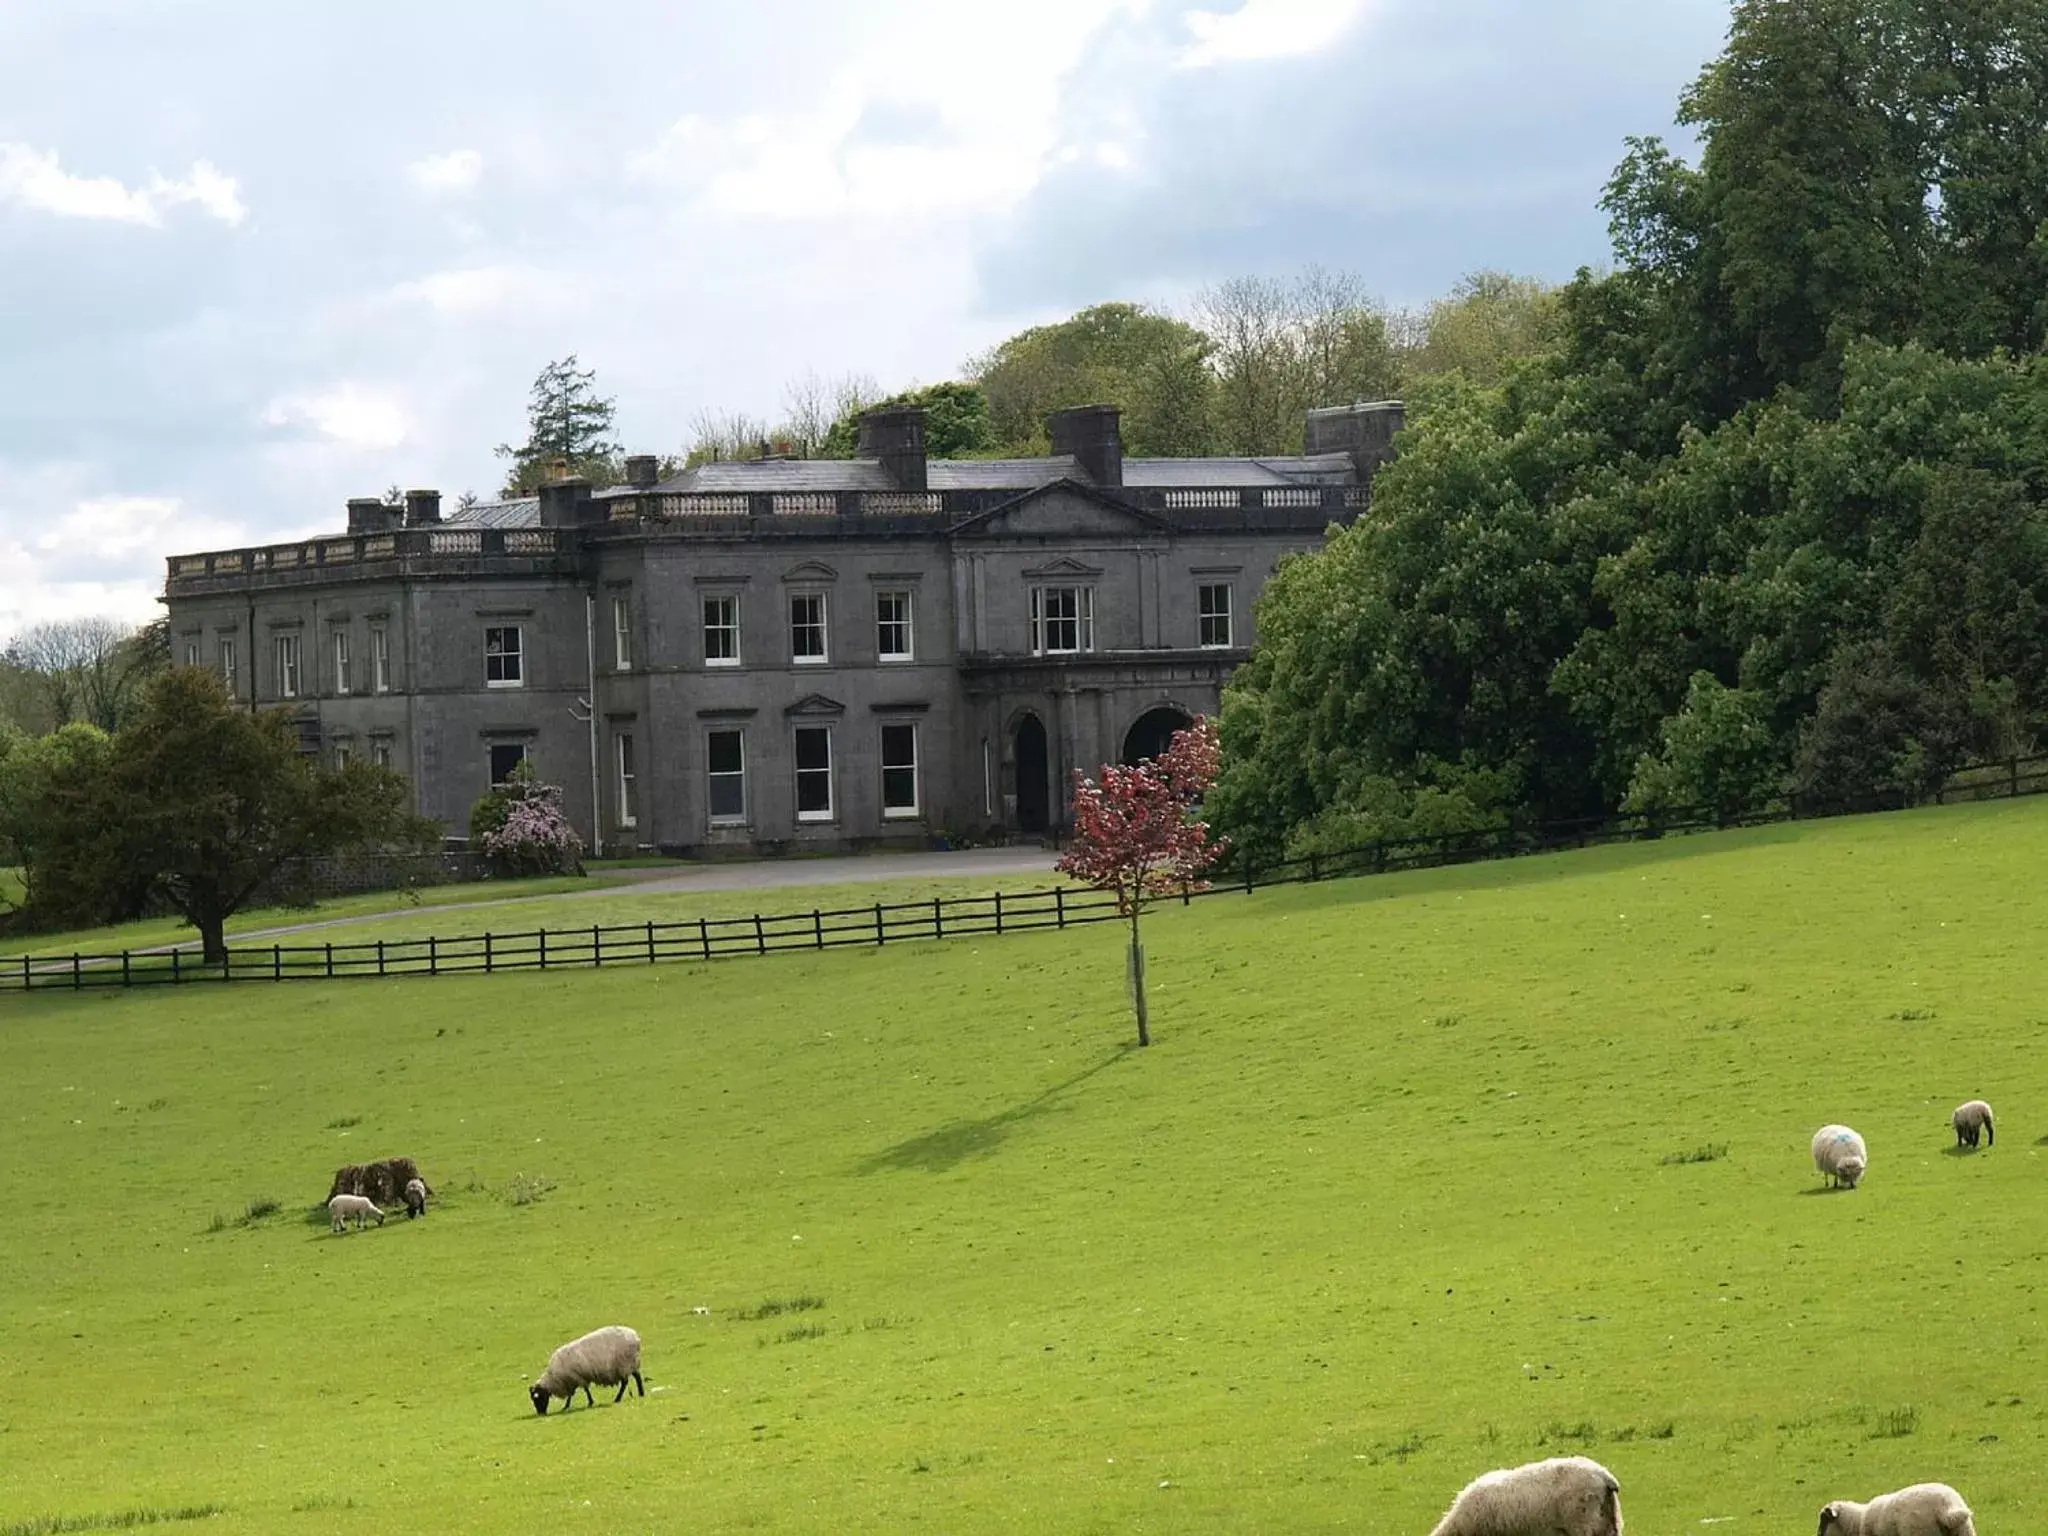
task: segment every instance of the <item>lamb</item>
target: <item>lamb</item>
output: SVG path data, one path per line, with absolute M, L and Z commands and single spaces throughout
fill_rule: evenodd
M 381 1227 L 385 1214 L 369 1199 L 359 1195 L 341 1194 L 333 1197 L 329 1203 L 332 1230 L 337 1233 L 345 1231 L 348 1218 L 354 1217 L 358 1230 L 362 1228 L 367 1218 L 374 1218 Z
M 406 1183 L 403 1192 L 403 1198 L 409 1220 L 425 1214 L 428 1191 L 424 1181 L 418 1178 L 413 1178 Z
M 630 1327 L 615 1325 L 597 1329 L 554 1350 L 546 1370 L 528 1390 L 537 1414 L 545 1416 L 551 1396 L 562 1399 L 566 1413 L 576 1391 L 583 1390 L 588 1405 L 595 1406 L 590 1389 L 591 1384 L 618 1385 L 615 1404 L 625 1397 L 628 1381 L 646 1396 L 640 1370 L 641 1339 Z
M 1584 1456 L 1551 1459 L 1483 1474 L 1464 1488 L 1430 1536 L 1621 1536 L 1623 1525 L 1618 1482 L 1608 1470 Z
M 1812 1139 L 1812 1154 L 1816 1167 L 1830 1186 L 1857 1188 L 1867 1169 L 1867 1149 L 1863 1138 L 1851 1128 L 1836 1123 L 1821 1128 Z
M 1972 1513 L 1960 1494 L 1953 1488 L 1941 1483 L 1922 1483 L 1861 1503 L 1843 1500 L 1830 1502 L 1821 1511 L 1817 1536 L 1976 1536 Z
M 1957 1107 L 1952 1114 L 1952 1124 L 1956 1134 L 1958 1147 L 1967 1146 L 1972 1149 L 1977 1148 L 1981 1136 L 1987 1145 L 1995 1145 L 1995 1130 L 1992 1107 L 1984 1100 L 1972 1100 Z

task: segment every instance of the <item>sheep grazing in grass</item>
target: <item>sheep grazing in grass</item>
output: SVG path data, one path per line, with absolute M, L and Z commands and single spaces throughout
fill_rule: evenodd
M 1828 1125 L 1821 1128 L 1812 1139 L 1812 1154 L 1816 1167 L 1828 1185 L 1856 1189 L 1868 1168 L 1868 1155 L 1864 1139 L 1851 1128 L 1841 1125 Z
M 615 1325 L 598 1329 L 554 1350 L 545 1372 L 528 1390 L 537 1414 L 546 1415 L 551 1397 L 563 1399 L 565 1413 L 579 1388 L 585 1395 L 587 1404 L 594 1406 L 591 1384 L 618 1385 L 615 1404 L 625 1397 L 628 1383 L 636 1387 L 643 1398 L 646 1394 L 640 1371 L 641 1339 L 630 1327 Z
M 1976 1536 L 1972 1513 L 1960 1494 L 1953 1488 L 1941 1483 L 1923 1483 L 1862 1503 L 1851 1501 L 1833 1501 L 1821 1510 L 1818 1536 Z
M 422 1179 L 415 1178 L 408 1181 L 403 1190 L 403 1198 L 409 1219 L 416 1218 L 424 1214 L 426 1210 L 428 1190 Z
M 1984 1100 L 1972 1100 L 1957 1107 L 1952 1114 L 1952 1124 L 1956 1134 L 1958 1147 L 1978 1148 L 1980 1137 L 1988 1145 L 1995 1145 L 1995 1128 L 1992 1107 Z
M 1623 1529 L 1618 1482 L 1608 1470 L 1586 1457 L 1553 1458 L 1514 1468 L 1488 1472 L 1464 1487 L 1430 1536 L 1621 1536 Z
M 369 1199 L 360 1195 L 342 1194 L 333 1197 L 329 1203 L 332 1230 L 337 1233 L 345 1231 L 348 1219 L 353 1217 L 359 1230 L 373 1217 L 381 1227 L 385 1214 Z

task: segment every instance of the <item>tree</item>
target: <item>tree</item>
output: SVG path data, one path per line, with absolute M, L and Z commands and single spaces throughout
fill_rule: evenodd
M 254 713 L 238 708 L 214 673 L 178 667 L 151 683 L 136 721 L 115 739 L 106 766 L 102 808 L 105 845 L 118 849 L 121 865 L 167 899 L 199 932 L 206 964 L 226 961 L 225 922 L 288 861 L 358 848 L 421 844 L 435 831 L 406 811 L 406 783 L 389 769 L 356 762 L 330 769 L 300 753 L 297 728 L 283 711 Z
M 615 402 L 596 393 L 594 370 L 580 370 L 574 354 L 547 364 L 535 378 L 529 396 L 527 441 L 520 445 L 501 444 L 495 452 L 513 463 L 503 494 L 509 497 L 527 495 L 551 479 L 557 464 L 599 485 L 612 485 L 619 477 L 618 458 L 621 446 L 610 437 L 614 426 Z
M 1194 456 L 1208 452 L 1212 444 L 1215 379 L 1208 362 L 1213 343 L 1195 326 L 1140 305 L 1109 302 L 1081 310 L 1064 321 L 1019 332 L 968 363 L 968 373 L 986 391 L 995 443 L 1005 453 L 1024 455 L 1046 451 L 1045 419 L 1056 410 L 1091 404 L 1111 404 L 1122 408 L 1125 445 L 1136 456 Z
M 1215 722 L 1202 717 L 1175 735 L 1164 753 L 1131 767 L 1105 765 L 1099 783 L 1074 774 L 1074 840 L 1058 865 L 1059 871 L 1116 895 L 1119 913 L 1130 925 L 1128 967 L 1140 1047 L 1150 1046 L 1140 915 L 1156 897 L 1203 885 L 1202 874 L 1228 849 L 1226 840 L 1212 840 L 1198 808 L 1217 776 L 1220 750 Z
M 1255 276 L 1230 279 L 1197 294 L 1194 315 L 1213 345 L 1211 360 L 1217 375 L 1217 437 L 1224 450 L 1244 454 L 1272 454 L 1299 451 L 1309 408 L 1391 396 L 1399 387 L 1399 361 L 1388 317 L 1354 276 L 1311 267 L 1288 281 Z
M 943 459 L 972 457 L 989 452 L 997 443 L 991 426 L 987 396 L 979 385 L 969 382 L 946 382 L 908 391 L 843 414 L 835 420 L 819 448 L 819 457 L 842 459 L 854 457 L 858 450 L 859 417 L 863 410 L 910 405 L 925 409 L 925 445 L 927 457 Z
M 1461 279 L 1449 296 L 1434 303 L 1407 325 L 1412 334 L 1401 351 L 1400 366 L 1405 383 L 1456 373 L 1482 386 L 1500 383 L 1513 363 L 1555 350 L 1564 341 L 1565 313 L 1556 290 L 1536 280 L 1485 270 Z
M 5 657 L 12 666 L 33 677 L 45 697 L 53 728 L 81 719 L 109 732 L 118 729 L 132 712 L 140 687 L 169 660 L 168 624 L 162 619 L 141 631 L 106 616 L 92 617 L 39 623 L 20 633 L 9 646 Z

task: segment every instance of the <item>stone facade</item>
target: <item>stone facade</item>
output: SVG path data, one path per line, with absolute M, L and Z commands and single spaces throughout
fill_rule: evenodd
M 462 836 L 471 805 L 521 756 L 564 790 L 571 819 L 614 851 L 647 848 L 698 855 L 926 844 L 938 836 L 1040 835 L 1063 822 L 1070 772 L 1155 751 L 1173 726 L 1219 705 L 1222 683 L 1254 642 L 1252 601 L 1277 564 L 1360 512 L 1400 409 L 1386 404 L 1315 413 L 1312 455 L 1283 459 L 1125 460 L 1110 409 L 1060 413 L 1045 460 L 925 462 L 916 411 L 871 414 L 857 460 L 712 464 L 656 485 L 649 460 L 629 460 L 629 484 L 602 493 L 568 480 L 530 499 L 441 516 L 434 492 L 412 492 L 404 509 L 351 501 L 348 534 L 301 544 L 173 557 L 166 589 L 174 658 L 220 669 L 251 707 L 295 707 L 308 751 L 387 762 L 415 785 L 418 809 Z

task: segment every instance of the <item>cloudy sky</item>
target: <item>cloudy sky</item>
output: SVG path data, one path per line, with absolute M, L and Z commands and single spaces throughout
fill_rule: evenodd
M 613 396 L 629 449 L 674 452 L 705 407 L 773 416 L 793 375 L 862 372 L 891 388 L 953 376 L 966 356 L 1021 327 L 1112 297 L 1176 305 L 1209 280 L 1318 263 L 1357 272 L 1390 303 L 1421 302 L 1480 266 L 1560 278 L 1606 254 L 1596 197 L 1629 132 L 1667 132 L 1677 94 L 1722 41 L 1729 0 L 629 0 L 369 0 L 317 7 L 260 0 L 0 0 L 0 637 L 34 620 L 94 612 L 149 618 L 167 554 L 339 528 L 344 500 L 396 483 L 489 493 L 498 481 L 493 445 L 522 435 L 525 390 L 543 362 L 574 350 Z

